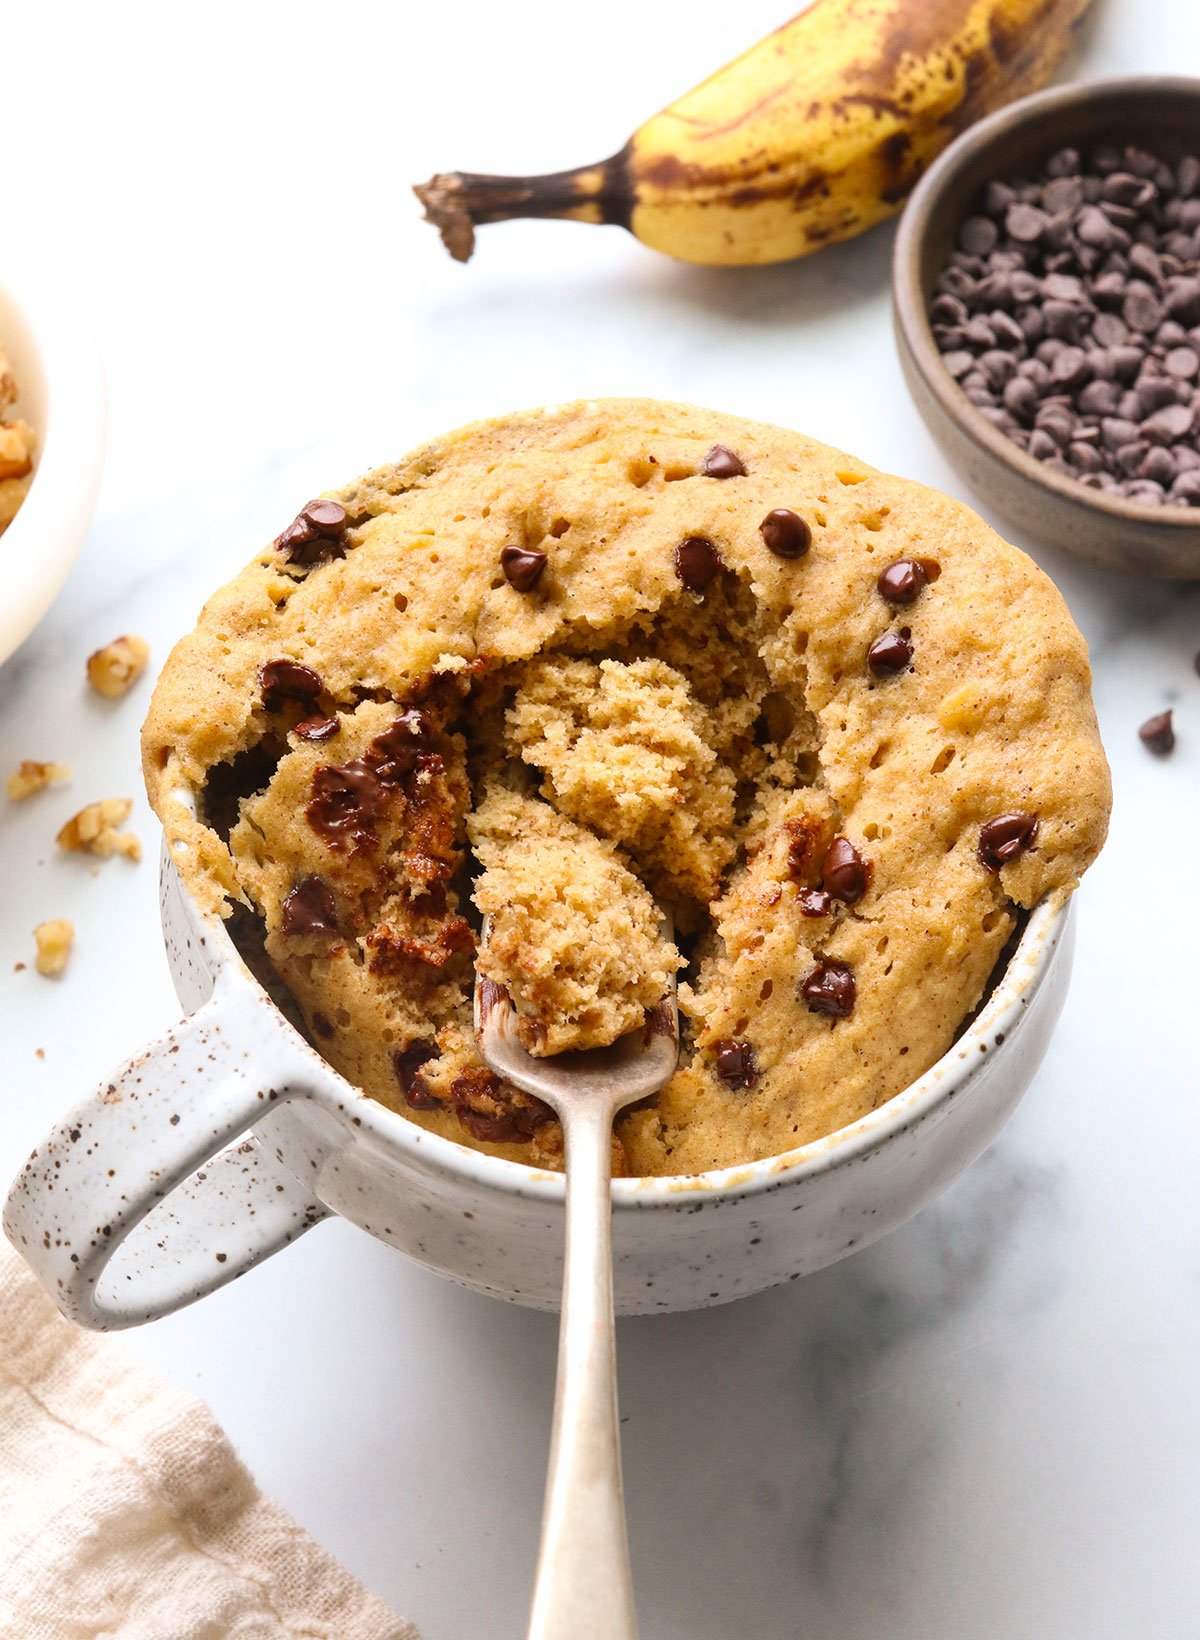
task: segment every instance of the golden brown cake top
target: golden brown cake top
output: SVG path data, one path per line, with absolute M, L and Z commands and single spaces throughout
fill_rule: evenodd
M 673 914 L 690 966 L 680 991 L 686 1035 L 678 1074 L 656 1103 L 627 1114 L 617 1130 L 633 1172 L 691 1171 L 774 1153 L 842 1125 L 898 1091 L 939 1057 L 981 994 L 1020 908 L 1073 887 L 1104 841 L 1110 786 L 1092 708 L 1085 646 L 1052 582 L 963 505 L 790 432 L 686 406 L 617 399 L 476 423 L 360 480 L 304 515 L 211 600 L 161 677 L 144 733 L 147 784 L 188 887 L 203 906 L 238 913 L 239 936 L 264 948 L 321 1051 L 368 1092 L 453 1137 L 552 1165 L 559 1142 L 555 1123 L 490 1077 L 473 1049 L 468 991 L 476 947 L 467 818 L 487 789 L 510 792 L 596 834 Z

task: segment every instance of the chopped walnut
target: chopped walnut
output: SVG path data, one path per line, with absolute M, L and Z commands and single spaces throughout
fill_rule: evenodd
M 19 478 L 0 479 L 0 536 L 16 516 L 24 500 L 30 486 L 32 474 Z
M 67 781 L 71 775 L 71 768 L 65 763 L 22 760 L 17 770 L 8 777 L 6 789 L 8 798 L 14 801 L 24 800 L 52 783 Z
M 3 418 L 16 403 L 18 392 L 16 380 L 6 355 L 0 347 L 0 536 L 14 519 L 24 499 L 32 480 L 32 456 L 36 441 L 33 429 L 21 419 L 6 422 Z
M 66 968 L 74 935 L 74 928 L 70 921 L 59 918 L 40 923 L 33 931 L 37 947 L 36 967 L 39 974 L 49 977 L 61 975 Z
M 87 660 L 87 674 L 89 683 L 98 693 L 107 698 L 114 699 L 124 695 L 140 677 L 145 669 L 149 656 L 149 644 L 140 636 L 128 634 L 119 637 L 93 653 Z
M 102 800 L 86 806 L 62 827 L 55 839 L 60 847 L 70 852 L 87 852 L 103 858 L 119 853 L 136 862 L 141 859 L 141 843 L 134 834 L 122 832 L 117 829 L 128 817 L 132 809 L 132 800 L 123 798 Z
M 15 403 L 17 396 L 17 387 L 10 363 L 2 347 L 0 347 L 0 414 L 4 413 Z
M 11 422 L 0 421 L 0 479 L 21 478 L 30 473 L 32 466 L 32 456 L 35 440 L 32 428 L 22 420 Z

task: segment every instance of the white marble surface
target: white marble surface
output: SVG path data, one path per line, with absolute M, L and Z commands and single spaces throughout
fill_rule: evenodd
M 240 7 L 31 8 L 5 22 L 5 128 L 23 133 L 16 164 L 5 164 L 5 225 L 73 280 L 108 360 L 113 420 L 99 515 L 80 564 L 48 620 L 0 674 L 0 767 L 27 755 L 73 762 L 74 785 L 0 814 L 0 1173 L 11 1174 L 54 1115 L 176 1013 L 156 928 L 152 817 L 137 805 L 149 857 L 140 868 L 54 857 L 52 833 L 80 800 L 137 791 L 136 734 L 148 688 L 113 706 L 83 691 L 83 656 L 121 629 L 145 632 L 160 662 L 201 601 L 312 493 L 475 413 L 610 390 L 679 397 L 794 424 L 890 468 L 960 491 L 909 407 L 889 337 L 886 230 L 792 268 L 723 273 L 677 268 L 614 231 L 535 223 L 486 231 L 470 268 L 449 264 L 404 186 L 447 164 L 513 171 L 569 164 L 613 149 L 644 114 L 779 20 L 788 7 L 752 0 L 730 10 L 609 0 L 602 12 L 524 0 L 508 7 L 367 7 L 310 10 Z M 716 1312 L 621 1325 L 622 1396 L 635 1568 L 646 1640 L 729 1640 L 729 1636 L 1018 1640 L 1193 1640 L 1200 1632 L 1200 1422 L 1195 1395 L 1200 1332 L 1200 1085 L 1196 1049 L 1200 783 L 1200 590 L 1118 582 L 1039 548 L 1094 647 L 1099 711 L 1117 782 L 1112 841 L 1081 896 L 1077 980 L 1047 1065 L 1003 1139 L 938 1205 L 888 1241 L 813 1279 Z M 537 1531 L 553 1372 L 554 1322 L 457 1291 L 345 1225 L 333 1224 L 203 1306 L 128 1337 L 130 1350 L 208 1398 L 265 1486 L 433 1640 L 498 1640 L 521 1633 Z M 1102 0 L 1074 72 L 1200 71 L 1200 21 L 1191 0 Z M 69 975 L 58 985 L 14 970 L 39 919 L 64 913 L 80 930 Z M 1136 724 L 1169 702 L 1177 705 L 1178 752 L 1158 763 L 1137 743 Z

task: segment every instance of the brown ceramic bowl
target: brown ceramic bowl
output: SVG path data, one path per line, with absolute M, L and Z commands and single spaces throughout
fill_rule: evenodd
M 931 332 L 928 310 L 934 283 L 955 247 L 959 226 L 975 210 L 980 190 L 990 181 L 1022 174 L 1065 145 L 1085 150 L 1102 143 L 1136 144 L 1169 160 L 1200 151 L 1200 79 L 1143 77 L 1074 84 L 1032 95 L 979 122 L 951 145 L 931 167 L 912 196 L 899 226 L 893 261 L 894 320 L 902 367 L 919 411 L 943 453 L 990 509 L 1034 540 L 1066 548 L 1089 561 L 1111 569 L 1163 579 L 1200 579 L 1200 509 L 1141 504 L 1085 487 L 1028 455 L 981 416 L 946 370 Z

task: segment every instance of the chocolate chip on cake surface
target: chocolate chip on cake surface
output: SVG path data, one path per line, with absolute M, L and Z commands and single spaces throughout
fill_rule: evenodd
M 981 826 L 977 848 L 978 857 L 985 868 L 994 873 L 1013 861 L 1031 847 L 1038 833 L 1039 823 L 1036 816 L 1020 811 L 1015 811 L 995 817 Z
M 1138 733 L 1141 740 L 1150 750 L 1161 756 L 1169 754 L 1174 748 L 1176 740 L 1173 724 L 1173 711 L 1169 709 L 1151 717 L 1140 726 Z
M 263 706 L 269 712 L 278 711 L 285 699 L 305 703 L 310 702 L 322 692 L 322 682 L 318 674 L 306 665 L 287 658 L 281 658 L 265 663 L 258 672 Z
M 281 929 L 286 936 L 297 936 L 318 933 L 336 933 L 338 927 L 336 902 L 329 886 L 319 875 L 313 874 L 300 881 L 283 900 L 281 914 Z
M 837 1019 L 846 1018 L 852 1013 L 856 998 L 856 984 L 852 969 L 846 963 L 832 959 L 821 959 L 800 986 L 800 995 L 811 1011 Z
M 737 454 L 723 445 L 716 444 L 709 449 L 702 462 L 700 471 L 703 476 L 718 479 L 726 479 L 747 475 L 745 465 Z
M 316 714 L 300 720 L 291 731 L 301 740 L 314 743 L 324 743 L 339 733 L 340 725 L 336 718 Z
M 518 592 L 531 592 L 537 585 L 547 564 L 547 554 L 537 549 L 510 545 L 503 548 L 500 556 L 501 568 L 508 583 Z
M 924 559 L 903 558 L 893 562 L 882 571 L 877 580 L 877 589 L 884 600 L 893 605 L 902 607 L 913 603 L 928 584 L 940 574 L 940 567 L 934 560 Z
M 788 560 L 798 559 L 807 553 L 811 544 L 811 529 L 807 522 L 792 510 L 784 508 L 776 508 L 766 515 L 759 527 L 760 533 L 767 547 L 775 556 Z
M 822 886 L 830 895 L 846 904 L 854 904 L 863 897 L 869 886 L 873 872 L 872 863 L 862 857 L 849 838 L 839 834 L 832 841 L 823 863 L 821 878 Z
M 306 503 L 300 514 L 320 535 L 330 539 L 335 539 L 341 535 L 347 524 L 347 515 L 344 506 L 335 500 L 329 499 L 316 499 Z
M 748 1041 L 724 1039 L 713 1044 L 712 1052 L 717 1076 L 729 1089 L 751 1089 L 758 1083 L 759 1075 L 752 1047 Z
M 797 896 L 797 901 L 802 915 L 811 918 L 820 918 L 830 915 L 834 901 L 832 895 L 824 889 L 816 888 L 801 889 Z
M 292 522 L 276 539 L 276 548 L 284 552 L 289 561 L 303 567 L 309 567 L 325 557 L 343 557 L 345 553 L 344 539 L 347 520 L 346 510 L 340 503 L 318 499 L 306 503 Z
M 716 577 L 720 569 L 720 561 L 715 545 L 705 537 L 693 536 L 685 539 L 676 546 L 674 552 L 674 565 L 676 576 L 687 590 L 697 593 L 703 592 Z
M 913 653 L 910 628 L 901 628 L 899 632 L 886 632 L 873 641 L 868 650 L 867 658 L 870 671 L 878 676 L 888 676 L 901 673 L 911 664 Z

